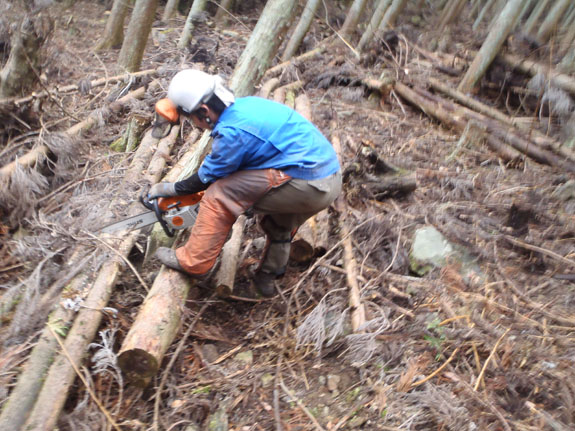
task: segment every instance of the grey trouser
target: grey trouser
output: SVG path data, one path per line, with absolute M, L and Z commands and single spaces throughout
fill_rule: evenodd
M 267 192 L 264 196 L 253 205 L 254 212 L 264 215 L 261 224 L 268 237 L 269 242 L 259 270 L 280 275 L 284 273 L 289 257 L 291 240 L 295 230 L 309 218 L 326 208 L 334 201 L 341 191 L 342 184 L 341 173 L 338 172 L 330 176 L 319 180 L 310 180 L 292 179 L 288 182 Z

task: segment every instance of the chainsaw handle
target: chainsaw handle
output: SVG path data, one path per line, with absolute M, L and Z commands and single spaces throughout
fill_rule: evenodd
M 143 206 L 150 210 L 154 211 L 157 220 L 168 237 L 173 237 L 175 234 L 175 230 L 171 230 L 166 222 L 162 216 L 164 211 L 161 207 L 159 202 L 160 200 L 159 198 L 149 199 L 147 197 L 147 193 L 143 193 L 140 197 L 140 201 Z
M 162 216 L 162 210 L 160 207 L 158 198 L 152 200 L 153 204 L 153 209 L 156 215 L 156 217 L 161 226 L 168 237 L 173 237 L 175 234 L 175 230 L 169 228 L 167 223 Z

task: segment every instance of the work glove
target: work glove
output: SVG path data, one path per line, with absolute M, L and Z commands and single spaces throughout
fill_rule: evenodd
M 167 183 L 157 183 L 151 187 L 147 194 L 148 199 L 153 199 L 161 197 L 170 197 L 178 195 L 175 188 L 175 183 L 171 183 L 165 182 Z

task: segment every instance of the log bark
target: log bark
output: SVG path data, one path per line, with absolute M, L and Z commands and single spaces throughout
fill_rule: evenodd
M 572 4 L 572 0 L 558 0 L 550 11 L 541 25 L 537 33 L 537 38 L 540 43 L 544 43 L 548 41 L 552 33 L 557 31 L 557 27 L 559 22 L 566 12 L 568 7 Z
M 178 48 L 183 49 L 187 47 L 192 39 L 194 27 L 196 22 L 201 14 L 205 11 L 207 0 L 194 0 L 191 8 L 188 14 L 184 28 L 182 34 L 178 43 Z
M 505 54 L 498 57 L 499 58 L 506 63 L 529 75 L 533 76 L 539 73 L 545 75 L 548 79 L 552 80 L 553 84 L 570 93 L 575 94 L 575 78 L 572 77 L 566 74 L 560 73 L 543 65 L 530 60 L 520 58 L 509 54 Z
M 162 16 L 162 22 L 167 23 L 176 15 L 178 7 L 179 1 L 180 0 L 168 0 L 164 8 L 164 10 Z
M 129 72 L 135 72 L 139 70 L 155 16 L 158 0 L 137 0 L 134 8 L 118 58 L 118 65 L 122 67 Z
M 163 357 L 178 331 L 180 327 L 181 316 L 192 280 L 185 274 L 162 267 L 136 318 L 124 340 L 118 356 L 118 365 L 131 383 L 141 387 L 146 386 L 159 369 Z
M 35 164 L 49 153 L 49 148 L 45 145 L 38 145 L 32 150 L 21 157 L 0 168 L 0 183 L 7 181 L 14 172 L 17 165 L 24 167 L 28 167 Z M 89 129 L 99 121 L 99 116 L 100 110 L 94 110 L 88 118 L 67 129 L 64 133 L 71 137 L 77 136 L 80 133 Z M 108 105 L 111 112 L 119 112 L 126 104 L 135 99 L 142 98 L 145 94 L 146 90 L 145 86 L 131 92 L 125 96 Z M 153 81 L 148 87 L 151 91 L 159 86 L 158 81 Z
M 281 58 L 281 61 L 288 61 L 295 55 L 310 27 L 314 16 L 322 0 L 308 0 L 296 27 L 293 32 L 288 42 Z
M 236 273 L 239 263 L 239 251 L 242 245 L 246 217 L 242 215 L 237 219 L 232 228 L 231 236 L 224 246 L 221 254 L 220 265 L 215 277 L 215 288 L 218 295 L 224 297 L 228 296 L 233 294 L 235 278 Z
M 486 15 L 495 3 L 495 0 L 488 0 L 485 4 L 481 10 L 472 27 L 472 31 L 476 31 Z
M 123 258 L 127 258 L 139 234 L 138 230 L 114 237 L 102 234 L 101 239 L 107 242 L 117 251 L 103 264 L 90 288 L 82 308 L 77 314 L 72 327 L 65 340 L 65 348 L 68 356 L 61 354 L 57 356 L 46 375 L 43 385 L 39 393 L 35 404 L 25 425 L 26 430 L 40 430 L 53 429 L 67 398 L 68 390 L 75 378 L 75 371 L 69 362 L 70 358 L 76 366 L 80 364 L 89 344 L 94 337 L 100 324 L 103 314 L 100 310 L 106 306 L 109 300 L 116 282 L 124 265 Z M 160 158 L 165 161 L 164 155 L 173 144 L 177 135 L 171 135 L 159 142 L 148 132 L 137 151 L 124 179 L 126 183 L 142 182 L 142 180 L 155 181 L 159 179 L 159 172 L 149 172 L 142 174 L 155 158 Z M 129 212 L 134 215 L 141 212 L 141 205 L 135 201 Z M 154 154 L 154 148 L 157 144 L 158 150 Z
M 449 96 L 458 102 L 480 113 L 497 120 L 509 126 L 521 128 L 527 127 L 525 124 L 510 117 L 493 108 L 482 103 L 452 88 L 440 81 L 434 78 L 429 78 L 429 82 L 433 88 L 438 90 Z M 540 147 L 544 149 L 549 150 L 575 163 L 575 153 L 571 150 L 561 145 L 561 143 L 554 140 L 535 130 L 531 130 L 530 125 L 526 132 L 530 135 L 530 139 Z
M 375 10 L 366 29 L 363 34 L 358 44 L 356 49 L 361 52 L 371 41 L 385 13 L 391 4 L 391 0 L 379 0 L 379 1 Z
M 49 91 L 44 90 L 39 92 L 35 92 L 27 96 L 15 98 L 15 97 L 0 99 L 0 110 L 8 109 L 9 106 L 12 105 L 17 107 L 34 100 L 44 98 L 50 95 L 57 97 L 61 94 L 77 91 L 81 88 L 79 84 L 72 84 L 61 87 L 55 87 Z M 148 69 L 143 71 L 127 74 L 116 75 L 108 78 L 101 78 L 91 81 L 88 86 L 90 89 L 128 79 L 133 78 L 138 78 L 148 76 L 156 76 L 158 69 Z
M 95 48 L 98 51 L 121 47 L 124 39 L 124 22 L 129 10 L 130 2 L 129 0 L 115 0 L 113 5 L 105 27 L 104 33 Z
M 292 241 L 290 252 L 290 259 L 295 262 L 300 263 L 309 263 L 314 257 L 323 255 L 326 251 L 329 226 L 329 215 L 326 209 L 307 220 L 298 228 L 297 232 Z M 313 120 L 312 113 L 311 104 L 306 94 L 303 93 L 295 99 L 295 110 L 311 122 Z
M 470 92 L 483 76 L 495 57 L 510 32 L 514 28 L 517 19 L 521 11 L 523 0 L 510 0 L 502 11 L 493 28 L 489 33 L 481 48 L 458 87 L 458 90 L 464 93 Z
M 252 93 L 256 84 L 258 83 L 269 66 L 292 20 L 295 9 L 295 0 L 269 0 L 266 5 L 235 68 L 230 81 L 230 86 L 238 97 L 246 96 Z
M 350 38 L 353 34 L 356 29 L 357 25 L 362 14 L 366 4 L 366 0 L 354 0 L 349 10 L 345 20 L 340 31 L 340 35 L 346 40 Z
M 280 83 L 280 79 L 278 78 L 271 78 L 264 83 L 258 93 L 258 96 L 264 98 L 269 98 L 270 94 L 278 87 Z
M 394 26 L 396 20 L 399 15 L 403 10 L 407 4 L 407 0 L 393 0 L 393 2 L 389 8 L 386 11 L 378 27 L 378 32 L 382 33 L 389 28 Z
M 460 132 L 464 131 L 468 121 L 472 119 L 485 125 L 488 133 L 487 142 L 497 153 L 507 161 L 513 160 L 522 154 L 527 155 L 538 162 L 561 168 L 569 172 L 575 172 L 575 166 L 571 161 L 539 147 L 528 139 L 522 136 L 520 132 L 488 118 L 483 115 L 463 107 L 458 106 L 431 94 L 421 89 L 412 89 L 400 83 L 396 83 L 395 90 L 403 97 L 421 109 L 430 116 L 436 118 L 447 125 L 456 129 Z
M 535 27 L 538 23 L 542 13 L 547 10 L 550 0 L 540 0 L 537 5 L 531 13 L 527 21 L 523 27 L 523 31 L 527 34 L 533 34 Z
M 215 22 L 221 26 L 226 24 L 227 19 L 230 15 L 234 4 L 234 0 L 222 0 L 219 5 L 216 13 L 214 18 Z

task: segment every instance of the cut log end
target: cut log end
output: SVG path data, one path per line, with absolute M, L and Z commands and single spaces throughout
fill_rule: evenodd
M 135 348 L 121 353 L 118 358 L 118 365 L 129 381 L 134 385 L 143 387 L 147 385 L 152 377 L 157 373 L 159 366 L 158 362 L 154 356 L 144 350 L 137 348 Z

